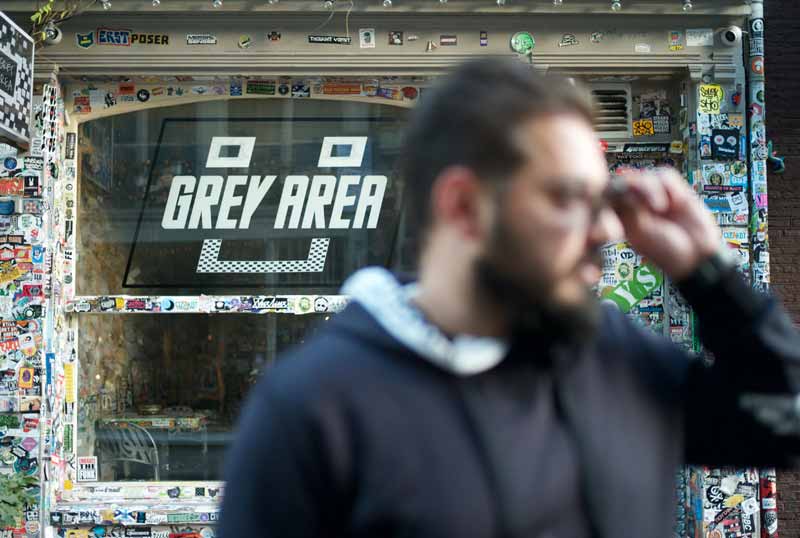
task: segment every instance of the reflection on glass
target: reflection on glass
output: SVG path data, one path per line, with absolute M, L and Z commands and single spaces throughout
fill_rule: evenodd
M 78 456 L 98 456 L 100 480 L 220 480 L 223 452 L 232 439 L 234 425 L 248 390 L 281 351 L 310 337 L 326 318 L 322 316 L 262 315 L 179 315 L 106 315 L 80 316 L 80 381 L 79 385 Z
M 213 294 L 336 293 L 345 277 L 363 265 L 401 266 L 409 253 L 401 215 L 403 182 L 396 171 L 407 110 L 379 104 L 340 101 L 272 99 L 253 100 L 241 99 L 150 109 L 82 123 L 78 134 L 80 197 L 77 231 L 80 253 L 77 270 L 78 295 L 131 294 Z M 366 140 L 364 147 L 351 143 L 324 144 L 333 137 Z M 311 248 L 314 238 L 324 239 L 328 248 L 322 253 Z M 219 251 L 207 256 L 208 241 L 220 241 Z M 309 262 L 308 266 L 289 263 L 267 266 L 264 262 Z M 220 262 L 206 264 L 206 258 Z

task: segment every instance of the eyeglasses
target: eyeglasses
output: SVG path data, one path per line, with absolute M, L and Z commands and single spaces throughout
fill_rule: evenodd
M 580 192 L 568 188 L 551 191 L 550 196 L 559 208 L 559 214 L 564 217 L 563 221 L 565 226 L 581 228 L 590 227 L 595 225 L 603 211 L 608 210 L 618 213 L 626 202 L 629 191 L 626 181 L 618 175 L 611 175 L 603 191 L 598 194 L 588 194 L 580 188 Z

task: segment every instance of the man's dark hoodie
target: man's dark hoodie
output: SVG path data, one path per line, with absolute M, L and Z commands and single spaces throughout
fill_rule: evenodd
M 253 390 L 239 427 L 239 436 L 229 456 L 221 526 L 221 538 L 259 537 L 480 538 L 544 537 L 563 538 L 640 536 L 649 538 L 671 536 L 674 474 L 680 463 L 719 465 L 785 465 L 800 449 L 792 431 L 800 379 L 800 339 L 776 302 L 754 293 L 732 271 L 705 289 L 688 285 L 682 290 L 699 317 L 703 342 L 717 357 L 712 368 L 692 359 L 665 340 L 639 328 L 614 309 L 604 309 L 602 328 L 591 343 L 579 345 L 550 344 L 545 335 L 531 335 L 508 342 L 464 336 L 449 339 L 427 322 L 409 299 L 414 286 L 402 286 L 385 270 L 370 268 L 353 275 L 343 290 L 354 301 L 309 343 L 283 357 Z

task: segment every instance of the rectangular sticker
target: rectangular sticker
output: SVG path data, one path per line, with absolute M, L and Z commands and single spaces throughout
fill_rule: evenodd
M 77 457 L 77 481 L 81 482 L 98 481 L 98 475 L 97 471 L 98 465 L 96 456 L 90 456 L 86 457 Z
M 701 28 L 697 29 L 686 29 L 686 46 L 689 47 L 713 46 L 713 40 L 714 33 L 712 28 Z

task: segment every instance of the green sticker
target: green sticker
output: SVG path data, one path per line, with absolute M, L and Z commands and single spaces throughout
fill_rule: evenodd
M 535 40 L 531 33 L 527 32 L 518 32 L 511 37 L 510 44 L 512 50 L 519 54 L 530 54 L 533 50 L 535 46 Z
M 663 281 L 662 273 L 656 268 L 649 264 L 644 264 L 636 268 L 632 279 L 624 281 L 606 293 L 602 296 L 604 300 L 609 300 L 615 303 L 623 313 L 627 313 L 637 304 L 661 286 Z

